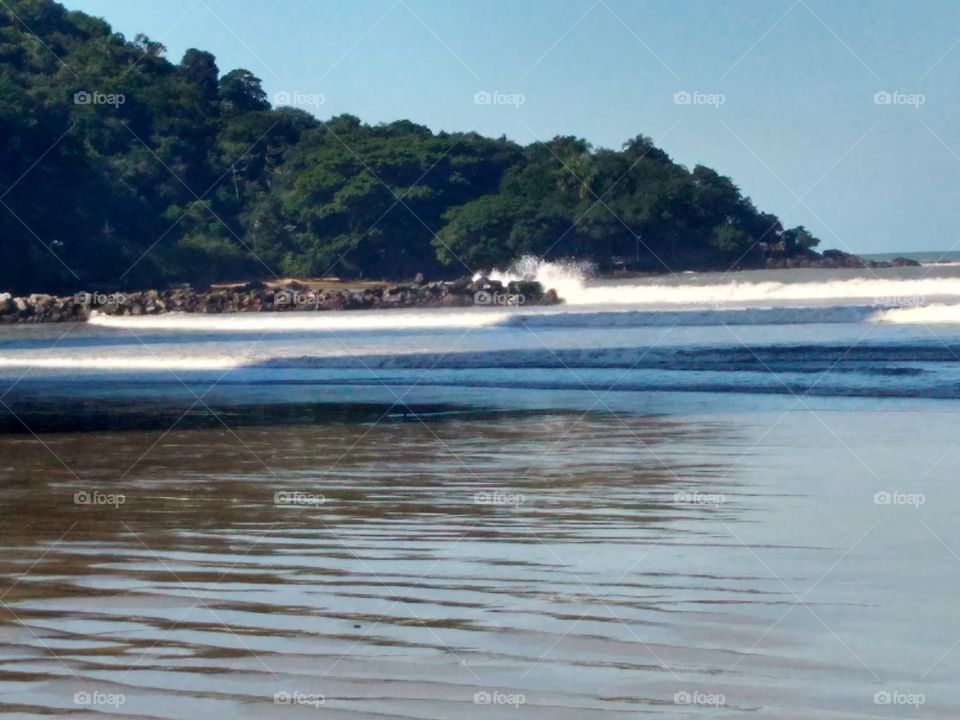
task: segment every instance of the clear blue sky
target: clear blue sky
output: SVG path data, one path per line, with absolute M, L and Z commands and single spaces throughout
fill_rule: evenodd
M 760 208 L 778 214 L 787 225 L 804 224 L 824 240 L 824 246 L 863 252 L 960 248 L 956 217 L 960 197 L 960 2 L 953 0 L 477 0 L 166 0 L 66 0 L 66 6 L 103 17 L 129 38 L 140 31 L 165 44 L 174 63 L 191 46 L 215 53 L 221 72 L 244 66 L 259 76 L 270 96 L 282 92 L 322 96 L 324 103 L 307 108 L 322 118 L 348 111 L 372 123 L 407 118 L 439 130 L 470 130 L 525 142 L 561 134 L 582 136 L 596 146 L 615 147 L 640 132 L 650 136 L 676 160 L 691 167 L 700 162 L 730 176 Z M 523 105 L 474 104 L 476 91 L 523 94 Z M 675 103 L 674 94 L 685 91 L 723 95 L 723 105 Z M 877 92 L 902 93 L 886 105 L 874 102 Z

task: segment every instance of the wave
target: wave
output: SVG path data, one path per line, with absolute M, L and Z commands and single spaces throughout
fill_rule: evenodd
M 196 330 L 233 332 L 256 331 L 282 331 L 291 332 L 326 331 L 331 332 L 364 330 L 371 331 L 488 327 L 504 323 L 512 312 L 481 308 L 464 311 L 449 312 L 442 309 L 376 311 L 372 310 L 265 313 L 235 313 L 213 314 L 171 313 L 152 316 L 119 316 L 94 313 L 89 320 L 89 324 L 105 327 L 154 330 L 161 329 L 185 331 Z
M 391 403 L 417 387 L 435 402 L 448 402 L 454 394 L 466 392 L 482 405 L 488 390 L 588 391 L 592 393 L 661 392 L 792 394 L 845 397 L 960 398 L 960 341 L 914 340 L 891 342 L 792 344 L 654 346 L 564 349 L 556 348 L 441 350 L 400 353 L 381 351 L 334 356 L 321 354 L 324 348 L 276 348 L 269 357 L 211 355 L 182 358 L 117 358 L 67 356 L 0 361 L 2 367 L 27 366 L 60 374 L 29 373 L 15 382 L 18 394 L 84 393 L 160 397 L 182 393 L 185 385 L 208 391 L 218 387 L 220 396 L 228 398 L 236 394 L 282 402 L 303 402 L 335 397 L 330 392 L 307 388 L 338 388 L 349 396 L 350 388 L 366 388 L 365 392 L 380 392 Z
M 898 308 L 877 312 L 871 319 L 876 322 L 894 324 L 960 324 L 960 305 L 952 304 L 934 304 L 923 306 Z
M 858 323 L 870 319 L 877 312 L 874 306 L 848 306 L 694 310 L 605 310 L 565 312 L 561 311 L 515 314 L 503 320 L 502 325 L 536 328 L 597 328 L 723 326 L 758 325 L 786 325 L 832 323 Z
M 93 325 L 134 330 L 169 330 L 241 334 L 271 331 L 333 333 L 353 331 L 430 330 L 485 328 L 540 328 L 544 329 L 672 327 L 817 324 L 822 323 L 859 323 L 873 318 L 878 310 L 872 306 L 843 306 L 760 308 L 703 310 L 691 309 L 677 310 L 627 309 L 609 310 L 589 307 L 558 310 L 554 308 L 516 308 L 506 311 L 477 310 L 443 314 L 431 309 L 402 314 L 398 311 L 314 312 L 307 313 L 206 315 L 173 313 L 164 315 L 144 317 L 94 315 L 91 321 Z
M 844 344 L 743 346 L 739 345 L 671 347 L 629 347 L 565 349 L 528 349 L 335 356 L 277 357 L 256 362 L 252 367 L 267 368 L 396 370 L 555 369 L 653 369 L 683 371 L 717 370 L 739 372 L 759 371 L 765 373 L 777 371 L 804 372 L 857 372 L 866 374 L 911 375 L 923 372 L 920 364 L 955 364 L 960 348 L 960 344 L 945 344 L 935 340 L 925 342 Z
M 135 330 L 165 330 L 240 335 L 248 332 L 255 339 L 258 333 L 272 332 L 343 333 L 354 331 L 398 331 L 500 328 L 550 329 L 739 326 L 770 326 L 820 324 L 853 324 L 867 322 L 897 324 L 960 323 L 960 305 L 938 305 L 881 310 L 873 305 L 832 305 L 808 307 L 739 308 L 654 310 L 606 309 L 585 307 L 560 310 L 553 308 L 516 308 L 508 311 L 472 310 L 468 312 L 446 313 L 431 309 L 410 312 L 388 311 L 322 312 L 271 314 L 231 314 L 215 315 L 174 313 L 156 316 L 116 316 L 94 315 L 89 322 L 97 326 Z
M 517 260 L 507 270 L 495 270 L 485 275 L 491 279 L 498 281 L 505 285 L 512 281 L 523 280 L 536 280 L 546 289 L 555 289 L 559 297 L 569 304 L 580 304 L 579 299 L 582 295 L 586 280 L 595 273 L 593 265 L 586 261 L 567 261 L 553 262 L 542 260 L 534 256 L 525 256 Z M 480 278 L 482 274 L 478 273 L 473 276 L 475 280 Z
M 743 275 L 707 274 L 698 276 L 701 282 L 677 282 L 677 276 L 652 278 L 636 283 L 603 282 L 591 281 L 589 268 L 577 263 L 553 263 L 526 257 L 505 271 L 495 271 L 488 276 L 502 282 L 523 279 L 535 279 L 548 288 L 555 288 L 560 296 L 571 306 L 591 305 L 626 306 L 696 307 L 708 309 L 741 304 L 779 304 L 795 302 L 835 302 L 839 304 L 868 301 L 876 306 L 885 307 L 922 305 L 928 300 L 942 298 L 960 298 L 960 277 L 930 278 L 892 278 L 870 277 L 814 282 L 788 282 L 743 280 Z
M 868 301 L 877 306 L 921 305 L 929 298 L 960 298 L 960 278 L 893 279 L 857 278 L 819 282 L 746 282 L 734 279 L 729 282 L 710 284 L 670 284 L 655 282 L 637 285 L 584 285 L 579 292 L 568 295 L 565 299 L 572 305 L 611 305 L 618 304 L 641 305 L 718 307 L 746 303 L 773 303 L 821 301 L 845 304 L 855 301 Z
M 233 357 L 221 356 L 192 356 L 176 358 L 167 357 L 101 356 L 76 356 L 63 355 L 59 356 L 38 358 L 34 356 L 12 357 L 0 357 L 0 368 L 18 368 L 60 370 L 112 370 L 135 371 L 189 370 L 208 370 L 229 369 L 239 367 L 240 361 Z

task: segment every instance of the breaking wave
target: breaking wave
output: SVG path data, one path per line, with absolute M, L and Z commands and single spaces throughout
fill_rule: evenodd
M 871 304 L 878 307 L 913 306 L 937 299 L 960 298 L 960 277 L 910 278 L 868 277 L 807 282 L 755 281 L 748 273 L 706 274 L 695 276 L 700 281 L 685 281 L 691 274 L 647 278 L 630 282 L 591 281 L 592 267 L 582 263 L 556 263 L 525 257 L 504 271 L 495 271 L 489 274 L 489 278 L 505 282 L 523 279 L 539 281 L 545 288 L 555 288 L 568 305 L 651 306 L 682 308 L 712 308 L 747 304 L 760 306 L 799 303 Z
M 896 308 L 879 312 L 872 319 L 877 322 L 893 324 L 960 324 L 960 305 L 932 304 L 932 305 Z

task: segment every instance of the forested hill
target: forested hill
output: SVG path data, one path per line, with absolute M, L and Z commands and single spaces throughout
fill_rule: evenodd
M 454 275 L 505 264 L 521 254 L 591 258 L 602 268 L 615 264 L 651 270 L 758 265 L 763 241 L 786 255 L 817 243 L 803 228 L 785 231 L 775 216 L 758 211 L 729 179 L 706 167 L 684 168 L 642 135 L 628 141 L 620 151 L 593 148 L 581 138 L 561 137 L 527 146 L 470 133 L 437 133 L 407 120 L 372 127 L 347 114 L 323 121 L 299 109 L 271 106 L 258 78 L 243 68 L 221 73 L 212 54 L 191 48 L 177 64 L 165 58 L 165 47 L 140 34 L 130 42 L 103 21 L 47 0 L 5 0 L 0 15 L 0 290 L 25 291 L 147 286 L 281 275 L 399 278 L 415 274 Z

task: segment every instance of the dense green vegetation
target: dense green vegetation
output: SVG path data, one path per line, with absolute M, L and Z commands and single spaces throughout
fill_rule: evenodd
M 706 167 L 684 168 L 640 135 L 618 150 L 592 149 L 586 141 L 568 136 L 526 146 L 474 134 L 436 133 L 406 120 L 372 127 L 347 114 L 324 122 L 296 108 L 272 108 L 257 78 L 242 68 L 221 75 L 213 55 L 192 48 L 177 65 L 164 58 L 165 48 L 142 34 L 129 42 L 103 21 L 44 0 L 11 0 L 0 9 L 0 206 L 0 289 L 20 291 L 119 286 L 136 287 L 280 275 L 402 278 L 415 273 L 452 275 L 503 264 L 522 254 L 593 259 L 601 268 L 615 264 L 654 270 L 755 265 L 761 261 L 760 241 L 788 253 L 818 242 L 801 228 L 785 231 L 775 216 L 759 212 L 729 179 Z

